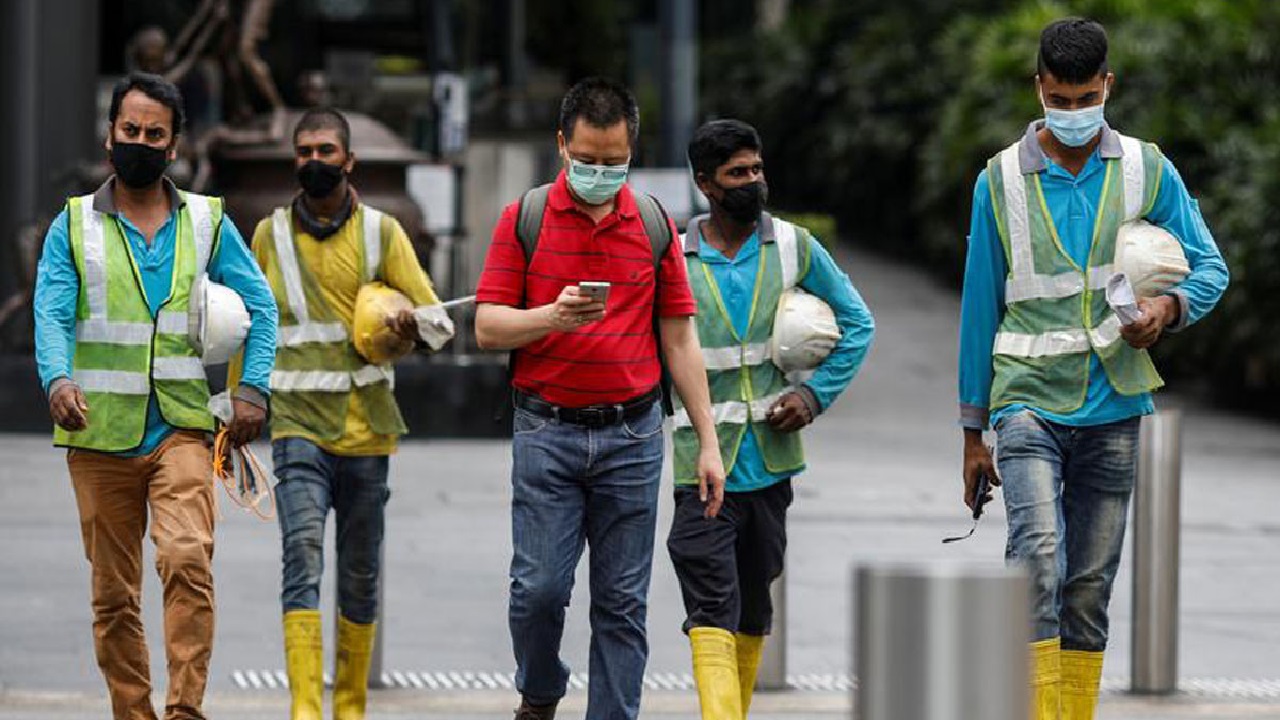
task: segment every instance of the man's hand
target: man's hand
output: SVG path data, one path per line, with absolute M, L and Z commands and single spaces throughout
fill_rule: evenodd
M 412 310 L 406 309 L 400 311 L 387 319 L 386 324 L 395 334 L 401 338 L 415 343 L 419 338 L 419 332 L 416 318 Z
M 715 518 L 723 505 L 725 481 L 725 473 L 718 445 L 713 444 L 709 447 L 704 444 L 700 450 L 697 466 L 697 474 L 699 481 L 699 496 L 705 507 L 704 518 Z
M 813 421 L 813 416 L 808 405 L 803 399 L 798 392 L 788 392 L 778 399 L 769 409 L 766 414 L 766 419 L 771 426 L 780 432 L 787 433 L 798 431 Z
M 1143 316 L 1134 323 L 1121 327 L 1121 337 L 1132 347 L 1138 349 L 1147 349 L 1156 343 L 1165 327 L 1176 323 L 1180 314 L 1180 307 L 1176 297 L 1164 295 L 1154 298 L 1139 298 L 1138 303 Z
M 266 411 L 250 402 L 237 398 L 232 398 L 233 420 L 227 429 L 234 446 L 238 447 L 253 441 L 259 436 L 266 418 Z
M 977 494 L 980 475 L 986 474 L 992 486 L 999 486 L 1002 482 L 997 473 L 991 454 L 991 449 L 983 443 L 981 431 L 965 429 L 963 472 L 964 494 L 964 503 L 973 511 L 977 506 Z M 985 503 L 993 498 L 989 493 L 981 502 Z
M 605 305 L 587 296 L 581 295 L 576 285 L 569 285 L 564 288 L 554 303 L 542 307 L 547 316 L 547 321 L 554 331 L 571 332 L 585 325 L 598 321 L 604 317 Z
M 64 430 L 71 432 L 81 431 L 87 427 L 89 409 L 82 390 L 72 382 L 64 382 L 54 393 L 50 398 L 49 403 L 51 416 L 55 423 Z

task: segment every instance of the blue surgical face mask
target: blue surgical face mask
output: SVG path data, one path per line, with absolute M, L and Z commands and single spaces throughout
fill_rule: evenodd
M 1089 143 L 1101 129 L 1105 121 L 1104 114 L 1107 91 L 1104 89 L 1103 102 L 1097 105 L 1075 110 L 1065 110 L 1049 108 L 1045 103 L 1042 95 L 1041 99 L 1045 114 L 1046 126 L 1060 142 L 1069 147 L 1080 147 Z
M 603 205 L 615 197 L 627 180 L 629 169 L 629 163 L 618 165 L 596 165 L 579 162 L 571 157 L 567 157 L 569 165 L 567 172 L 568 181 L 575 195 L 589 205 Z

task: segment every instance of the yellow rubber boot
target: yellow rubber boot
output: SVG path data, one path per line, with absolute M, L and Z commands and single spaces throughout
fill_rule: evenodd
M 761 661 L 765 638 L 764 636 L 748 635 L 739 633 L 735 635 L 738 669 L 738 674 L 740 685 L 742 718 L 747 717 L 752 698 Z
M 340 615 L 338 633 L 338 651 L 334 685 L 333 706 L 334 720 L 364 720 L 366 707 L 368 679 L 376 630 L 376 623 L 362 624 L 351 622 Z
M 690 630 L 689 635 L 692 650 L 694 675 L 697 686 L 703 720 L 740 720 L 744 717 L 741 702 L 741 693 L 737 662 L 735 637 L 729 631 L 717 628 L 699 627 Z
M 1062 720 L 1093 720 L 1099 696 L 1099 691 L 1103 665 L 1103 652 L 1071 651 L 1064 650 L 1061 654 L 1062 684 Z
M 1030 717 L 1034 720 L 1060 720 L 1061 712 L 1062 667 L 1061 662 L 1060 637 L 1031 643 L 1031 658 L 1032 662 L 1031 675 L 1032 704 Z
M 323 690 L 323 647 L 320 612 L 316 610 L 293 610 L 284 614 L 283 621 L 287 672 L 291 697 L 290 720 L 323 720 L 322 708 Z

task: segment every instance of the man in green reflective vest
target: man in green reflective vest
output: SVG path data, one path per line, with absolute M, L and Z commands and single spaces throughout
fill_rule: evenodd
M 1104 107 L 1116 84 L 1107 64 L 1107 36 L 1101 24 L 1069 18 L 1049 25 L 1041 34 L 1036 90 L 1046 116 L 1031 123 L 1023 137 L 990 160 L 975 186 L 962 304 L 959 379 L 964 446 L 964 501 L 973 508 L 981 474 L 1002 485 L 1008 520 L 1007 558 L 1029 567 L 1033 586 L 1032 717 L 1042 719 L 1093 718 L 1108 631 L 1107 607 L 1119 561 L 1136 469 L 1139 417 L 1154 412 L 1151 392 L 1163 384 L 1146 350 L 1166 331 L 1178 331 L 1209 313 L 1227 287 L 1228 271 L 1197 206 L 1174 167 L 1155 145 L 1122 135 L 1105 124 Z M 1141 298 L 1142 318 L 1124 327 L 1104 295 L 1115 273 L 1118 229 L 1123 222 L 1141 219 L 1165 229 L 1180 242 L 1191 271 L 1184 281 L 1155 298 Z M 982 436 L 990 420 L 996 429 L 999 473 Z
M 203 275 L 239 293 L 252 319 L 245 346 L 246 371 L 232 395 L 234 418 L 228 430 L 237 446 L 256 438 L 265 420 L 275 342 L 276 308 L 268 286 L 218 199 L 180 191 L 164 176 L 183 126 L 182 98 L 175 86 L 154 75 L 136 74 L 121 81 L 113 90 L 106 147 L 116 174 L 94 194 L 70 199 L 45 238 L 34 298 L 38 372 L 50 400 L 55 444 L 65 448 L 79 512 L 86 555 L 91 564 L 95 649 L 117 719 L 154 720 L 148 658 L 140 612 L 142 541 L 149 519 L 164 596 L 165 645 L 169 672 L 165 719 L 203 719 L 202 705 L 215 627 L 212 573 L 214 504 L 209 433 L 214 430 L 204 367 L 188 333 L 188 306 L 193 283 Z
M 279 208 L 258 224 L 251 247 L 266 274 L 280 312 L 276 366 L 271 376 L 273 412 L 271 427 L 276 502 L 282 537 L 282 603 L 286 661 L 294 720 L 322 719 L 323 667 L 320 598 L 325 520 L 332 508 L 337 526 L 338 658 L 334 676 L 333 715 L 336 720 L 357 720 L 365 715 L 368 676 L 374 641 L 389 462 L 405 426 L 393 393 L 394 368 L 362 357 L 353 342 L 361 287 L 377 281 L 404 294 L 413 305 L 390 318 L 393 330 L 405 340 L 421 341 L 439 350 L 453 330 L 403 228 L 395 218 L 365 203 L 347 179 L 356 162 L 348 120 L 335 109 L 320 106 L 301 115 L 293 132 L 294 159 L 300 190 L 287 208 Z
M 675 513 L 667 545 L 681 586 L 703 719 L 736 720 L 746 716 L 772 617 L 770 585 L 782 572 L 786 545 L 786 512 L 792 500 L 791 479 L 806 469 L 799 431 L 830 406 L 851 382 L 867 354 L 875 330 L 872 316 L 847 276 L 810 231 L 763 212 L 767 196 L 760 138 L 752 126 L 737 120 L 717 120 L 704 125 L 693 135 L 688 154 L 698 187 L 710 202 L 711 215 L 694 218 L 682 240 L 689 281 L 698 305 L 696 323 L 706 367 L 717 434 L 727 478 L 723 505 L 714 517 L 709 516 L 697 490 L 695 467 L 698 445 L 690 421 L 678 402 L 674 422 Z M 775 319 L 784 293 L 798 289 L 820 298 L 832 308 L 839 331 L 829 355 L 803 376 L 784 374 L 774 348 Z

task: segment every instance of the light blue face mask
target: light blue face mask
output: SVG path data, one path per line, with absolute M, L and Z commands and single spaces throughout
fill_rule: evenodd
M 1104 98 L 1101 104 L 1075 110 L 1065 110 L 1049 108 L 1041 97 L 1045 113 L 1046 126 L 1060 142 L 1069 147 L 1080 147 L 1089 143 L 1101 129 L 1105 120 L 1104 114 L 1107 90 L 1104 90 Z
M 627 180 L 629 169 L 629 163 L 618 165 L 597 165 L 582 163 L 569 156 L 568 181 L 575 195 L 589 205 L 602 205 L 615 197 Z

